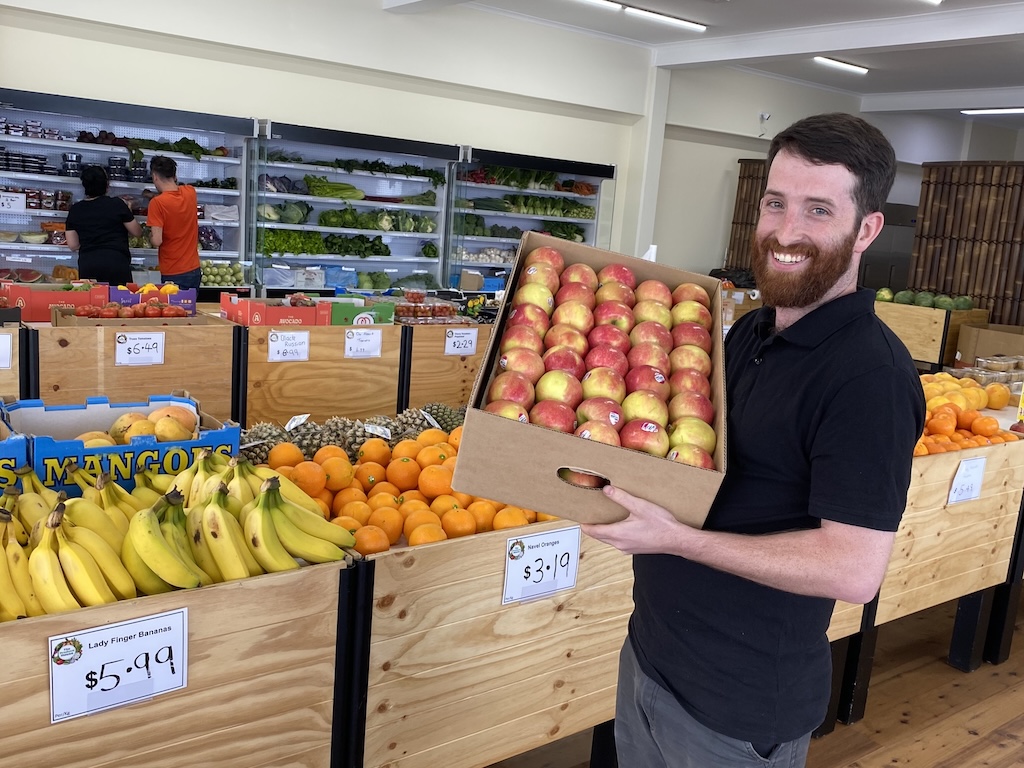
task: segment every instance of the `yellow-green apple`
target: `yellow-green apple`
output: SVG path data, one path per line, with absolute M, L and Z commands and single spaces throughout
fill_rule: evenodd
M 668 427 L 670 447 L 675 448 L 682 444 L 691 444 L 696 445 L 710 454 L 714 453 L 717 440 L 715 429 L 699 418 L 691 416 L 685 416 L 671 422 Z
M 630 335 L 626 332 L 614 325 L 608 324 L 606 325 L 596 324 L 594 329 L 588 335 L 588 342 L 591 347 L 606 346 L 610 347 L 626 355 L 631 347 L 631 342 Z
M 544 361 L 541 356 L 532 350 L 522 347 L 510 349 L 499 357 L 498 364 L 502 371 L 514 371 L 525 375 L 535 385 L 546 370 Z
M 667 376 L 670 371 L 670 361 L 669 356 L 658 344 L 646 342 L 632 347 L 627 355 L 627 360 L 631 369 L 641 366 L 650 366 L 661 371 Z
M 604 267 L 598 271 L 597 275 L 599 283 L 602 284 L 612 281 L 622 283 L 627 286 L 632 290 L 636 288 L 637 282 L 634 274 L 631 269 L 622 264 L 611 264 Z
M 673 397 L 684 391 L 696 391 L 707 398 L 711 398 L 711 385 L 709 379 L 698 371 L 693 369 L 683 368 L 669 374 L 670 396 Z
M 652 279 L 643 281 L 634 289 L 635 296 L 638 302 L 643 301 L 654 301 L 663 305 L 669 308 L 675 303 L 672 299 L 672 291 L 664 282 Z
M 558 272 L 550 264 L 539 262 L 525 267 L 519 279 L 519 287 L 531 283 L 538 283 L 545 286 L 553 296 L 560 288 L 559 276 Z
M 533 424 L 566 433 L 572 433 L 576 428 L 577 423 L 574 410 L 562 402 L 555 400 L 541 400 L 535 404 L 529 413 L 529 422 Z
M 706 376 L 710 376 L 712 371 L 712 362 L 709 354 L 699 347 L 692 345 L 676 346 L 669 355 L 671 373 L 681 369 L 694 369 Z
M 668 331 L 672 326 L 672 317 L 670 308 L 658 302 L 646 300 L 644 301 L 638 301 L 633 307 L 634 320 L 638 323 L 652 321 L 662 324 Z
M 687 345 L 698 346 L 710 355 L 712 350 L 712 339 L 707 328 L 695 322 L 684 322 L 673 325 L 671 332 L 672 347 Z
M 702 326 L 710 331 L 713 323 L 712 316 L 707 307 L 697 301 L 689 300 L 676 303 L 670 311 L 673 326 L 685 322 L 693 322 Z
M 596 305 L 596 299 L 594 291 L 582 283 L 576 282 L 569 282 L 560 287 L 554 297 L 556 307 L 570 301 L 577 301 L 585 305 L 588 309 L 593 310 Z
M 528 412 L 519 404 L 511 401 L 503 400 L 497 400 L 487 403 L 482 410 L 496 415 L 525 423 L 529 422 Z
M 627 395 L 622 404 L 623 413 L 626 423 L 635 420 L 648 420 L 656 423 L 663 427 L 669 425 L 667 404 L 656 393 L 646 390 L 637 390 Z
M 578 330 L 586 336 L 594 327 L 594 320 L 592 310 L 583 303 L 578 301 L 570 301 L 556 305 L 551 320 L 553 324 L 563 324 L 570 325 Z
M 488 401 L 505 400 L 517 403 L 527 410 L 531 408 L 535 402 L 535 387 L 524 374 L 514 371 L 507 371 L 499 374 L 493 379 L 488 389 Z
M 600 284 L 596 273 L 593 268 L 584 263 L 575 263 L 566 266 L 560 275 L 560 282 L 562 286 L 572 283 L 579 283 L 589 288 L 591 293 L 595 292 Z
M 577 379 L 581 379 L 585 374 L 587 369 L 583 359 L 575 350 L 566 346 L 556 346 L 546 351 L 542 360 L 543 373 L 554 370 L 561 370 L 567 372 Z
M 715 412 L 712 402 L 704 395 L 699 392 L 689 390 L 685 390 L 674 395 L 668 403 L 669 420 L 673 422 L 685 416 L 690 416 L 698 418 L 712 426 L 714 420 Z
M 627 358 L 623 353 L 611 347 L 605 346 L 600 347 L 592 347 L 584 359 L 586 370 L 602 367 L 608 367 L 617 371 L 620 375 L 624 377 L 629 369 Z
M 624 423 L 622 406 L 616 401 L 607 397 L 591 397 L 583 401 L 577 408 L 577 417 L 580 423 L 599 421 L 607 424 L 618 431 Z
M 598 397 L 610 398 L 619 404 L 627 396 L 624 378 L 613 369 L 605 367 L 598 367 L 587 372 L 581 381 L 584 400 Z
M 557 249 L 547 246 L 541 246 L 530 251 L 527 255 L 524 261 L 524 265 L 527 266 L 537 263 L 546 263 L 553 267 L 560 274 L 565 267 L 563 255 Z
M 512 306 L 516 307 L 523 304 L 532 304 L 538 306 L 550 316 L 554 308 L 554 301 L 552 292 L 546 287 L 538 283 L 529 283 L 518 288 L 512 298 Z
M 544 343 L 546 350 L 559 346 L 567 346 L 577 352 L 582 358 L 589 352 L 589 345 L 586 335 L 568 324 L 557 324 L 552 326 L 544 336 Z
M 709 294 L 702 286 L 692 283 L 682 283 L 675 288 L 671 295 L 671 301 L 672 305 L 689 300 L 695 301 L 710 309 L 711 305 Z
M 644 419 L 627 421 L 620 431 L 619 436 L 621 446 L 644 452 L 659 457 L 665 457 L 670 448 L 669 438 L 664 428 L 656 422 Z
M 601 285 L 595 293 L 595 300 L 598 305 L 611 301 L 618 301 L 632 308 L 636 302 L 634 291 L 624 284 L 616 282 L 606 282 Z
M 668 401 L 670 394 L 670 387 L 667 376 L 656 368 L 646 365 L 633 368 L 626 374 L 625 379 L 627 394 L 642 390 L 649 391 L 657 396 L 664 402 Z
M 626 304 L 616 301 L 607 301 L 596 306 L 593 312 L 595 326 L 606 325 L 613 325 L 627 334 L 631 331 L 635 324 L 632 311 Z
M 521 304 L 512 308 L 506 321 L 506 328 L 522 325 L 530 327 L 541 337 L 547 332 L 551 324 L 548 313 L 539 306 L 532 304 Z
M 579 437 L 598 442 L 619 447 L 620 443 L 617 430 L 609 424 L 599 421 L 589 421 L 582 424 L 576 429 L 574 434 Z
M 562 370 L 553 370 L 545 373 L 538 382 L 535 389 L 537 401 L 554 400 L 565 404 L 572 410 L 575 417 L 575 409 L 584 399 L 581 382 L 572 375 Z
M 630 333 L 629 338 L 632 345 L 638 345 L 644 343 L 653 343 L 660 347 L 666 352 L 670 352 L 673 347 L 672 333 L 662 323 L 652 320 L 647 320 L 637 323 Z
M 701 448 L 695 445 L 684 443 L 670 450 L 666 458 L 674 462 L 688 465 L 700 468 L 713 470 L 716 468 L 713 457 Z
M 599 476 L 584 472 L 577 471 L 566 467 L 558 469 L 557 474 L 560 479 L 572 485 L 589 489 L 597 489 L 607 484 L 607 480 Z
M 509 327 L 500 338 L 499 352 L 504 353 L 514 348 L 527 348 L 541 355 L 545 350 L 543 339 L 533 328 L 525 325 Z

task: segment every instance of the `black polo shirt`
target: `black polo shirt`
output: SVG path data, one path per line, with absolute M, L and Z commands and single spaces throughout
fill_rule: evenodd
M 906 503 L 914 444 L 922 432 L 925 410 L 920 379 L 905 346 L 873 313 L 873 291 L 861 290 L 830 302 L 779 333 L 773 333 L 774 309 L 765 308 L 741 318 L 729 331 L 725 344 L 728 446 L 728 471 L 704 528 L 752 534 L 819 527 L 821 518 L 884 531 L 896 531 Z M 835 601 L 787 593 L 671 555 L 634 556 L 634 612 L 630 622 L 630 637 L 642 669 L 674 695 L 696 719 L 717 732 L 754 743 L 777 743 L 799 738 L 822 723 L 830 694 L 831 656 L 826 634 Z

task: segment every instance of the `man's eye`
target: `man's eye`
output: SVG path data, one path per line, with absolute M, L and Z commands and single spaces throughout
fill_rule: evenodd
M 817 208 L 812 209 L 814 214 L 821 216 L 828 215 L 828 210 L 820 207 L 815 207 Z

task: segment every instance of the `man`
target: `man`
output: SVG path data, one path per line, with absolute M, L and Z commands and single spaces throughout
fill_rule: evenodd
M 906 499 L 914 443 L 922 432 L 925 410 L 919 378 L 906 348 L 873 313 L 873 292 L 855 287 L 861 254 L 881 231 L 883 206 L 895 177 L 895 154 L 882 133 L 862 120 L 842 113 L 804 118 L 774 138 L 768 155 L 769 173 L 752 251 L 752 264 L 765 307 L 736 321 L 725 342 L 729 450 L 726 476 L 702 531 L 678 523 L 666 510 L 610 486 L 604 492 L 631 514 L 617 524 L 582 526 L 586 533 L 634 555 L 634 611 L 621 657 L 615 727 L 619 764 L 626 768 L 702 768 L 804 765 L 811 732 L 824 718 L 829 697 L 831 656 L 826 634 L 835 600 L 870 602 L 881 584 Z
M 162 281 L 174 283 L 183 289 L 193 288 L 198 290 L 201 280 L 201 273 L 198 249 L 198 223 L 196 190 L 190 185 L 178 184 L 175 160 L 162 156 L 155 156 L 150 162 L 150 170 L 158 194 L 150 200 L 147 218 L 152 246 L 158 249 L 158 261 Z

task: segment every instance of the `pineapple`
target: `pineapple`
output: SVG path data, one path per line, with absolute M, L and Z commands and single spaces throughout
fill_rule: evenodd
M 322 439 L 322 427 L 311 420 L 307 420 L 287 432 L 288 440 L 293 443 L 300 449 L 307 460 L 311 460 L 323 444 Z
M 289 441 L 289 434 L 283 429 L 277 425 L 265 422 L 259 422 L 250 429 L 242 431 L 240 442 L 241 449 L 240 453 L 253 464 L 266 464 L 269 452 L 276 444 Z

